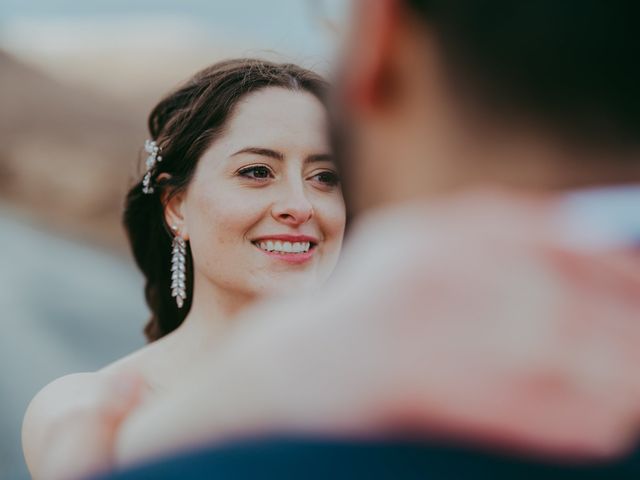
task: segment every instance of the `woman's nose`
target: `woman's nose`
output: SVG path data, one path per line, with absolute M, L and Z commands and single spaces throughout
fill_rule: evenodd
M 303 185 L 289 185 L 282 194 L 281 198 L 273 205 L 272 212 L 273 217 L 279 222 L 294 226 L 303 224 L 310 220 L 313 216 L 314 212 L 313 206 L 305 194 Z

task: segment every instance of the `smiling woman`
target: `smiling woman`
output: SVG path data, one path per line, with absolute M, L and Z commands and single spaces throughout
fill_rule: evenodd
M 264 293 L 314 285 L 325 280 L 333 268 L 340 248 L 344 223 L 344 205 L 326 134 L 327 115 L 323 102 L 326 84 L 318 75 L 298 67 L 244 59 L 217 64 L 197 74 L 185 85 L 163 99 L 149 117 L 150 131 L 163 157 L 149 172 L 155 192 L 146 196 L 140 183 L 129 192 L 125 221 L 136 260 L 147 279 L 146 295 L 153 315 L 146 331 L 152 341 L 176 329 L 187 315 L 226 318 Z M 251 245 L 259 239 L 272 240 L 275 249 L 277 235 L 305 235 L 314 239 L 315 259 L 304 268 L 291 271 L 290 265 L 271 261 Z M 171 241 L 175 233 L 186 240 L 185 290 L 186 305 L 178 309 L 171 295 Z
M 202 71 L 158 103 L 149 116 L 151 139 L 147 141 L 146 173 L 127 195 L 124 221 L 137 264 L 146 278 L 145 294 L 152 316 L 145 331 L 151 344 L 100 371 L 63 377 L 44 388 L 33 400 L 24 419 L 23 440 L 26 460 L 34 478 L 71 478 L 109 467 L 113 440 L 119 424 L 134 406 L 142 406 L 159 392 L 170 391 L 189 369 L 201 362 L 203 354 L 217 348 L 236 315 L 262 298 L 320 287 L 329 278 L 340 253 L 346 218 L 338 172 L 332 157 L 327 136 L 327 113 L 323 101 L 326 85 L 320 76 L 293 65 L 245 59 L 219 63 Z
M 248 94 L 238 103 L 219 140 L 212 143 L 201 157 L 189 188 L 181 194 L 174 194 L 167 203 L 166 218 L 169 225 L 177 225 L 182 236 L 188 237 L 194 261 L 194 302 L 199 295 L 206 297 L 206 303 L 198 303 L 193 310 L 205 307 L 207 316 L 223 307 L 229 311 L 219 313 L 224 317 L 265 293 L 284 293 L 319 285 L 328 277 L 337 259 L 344 225 L 344 208 L 335 167 L 332 161 L 326 136 L 326 114 L 323 105 L 312 93 L 271 86 Z

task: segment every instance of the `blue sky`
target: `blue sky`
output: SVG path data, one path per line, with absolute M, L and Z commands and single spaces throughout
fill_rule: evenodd
M 324 54 L 331 48 L 330 34 L 321 25 L 324 11 L 332 19 L 342 19 L 349 0 L 156 0 L 3 0 L 0 4 L 0 29 L 11 32 L 10 25 L 31 20 L 42 22 L 64 20 L 68 21 L 99 18 L 104 21 L 126 17 L 140 18 L 158 16 L 186 18 L 201 25 L 203 31 L 210 31 L 212 40 L 224 37 L 245 37 L 249 45 L 277 50 L 291 55 Z

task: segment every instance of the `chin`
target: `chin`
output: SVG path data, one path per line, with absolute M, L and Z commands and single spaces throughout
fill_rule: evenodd
M 281 273 L 263 281 L 259 288 L 255 289 L 261 297 L 278 296 L 290 296 L 312 290 L 320 285 L 315 275 L 306 275 L 299 272 L 293 272 L 290 274 L 285 274 Z

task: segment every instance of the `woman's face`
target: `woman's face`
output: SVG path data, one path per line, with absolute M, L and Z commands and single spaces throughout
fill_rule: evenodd
M 181 232 L 189 239 L 194 263 L 196 292 L 201 289 L 200 282 L 208 282 L 223 290 L 251 296 L 265 294 L 286 293 L 320 285 L 327 279 L 336 264 L 341 247 L 345 224 L 345 206 L 327 138 L 326 109 L 312 94 L 275 87 L 269 87 L 247 95 L 237 104 L 224 132 L 200 158 L 195 174 L 180 204 Z

